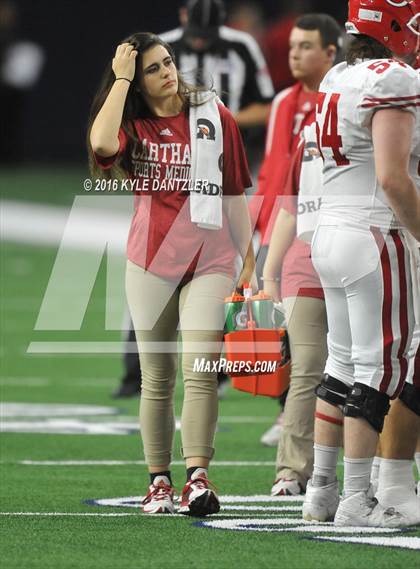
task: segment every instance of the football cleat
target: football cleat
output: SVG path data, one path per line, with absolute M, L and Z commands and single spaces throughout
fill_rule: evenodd
M 338 526 L 363 527 L 374 527 L 391 528 L 404 527 L 407 523 L 407 519 L 399 512 L 392 508 L 386 508 L 379 504 L 376 498 L 369 497 L 368 492 L 358 492 L 340 501 L 334 520 L 334 525 Z
M 187 482 L 182 491 L 181 502 L 178 512 L 182 514 L 197 517 L 202 517 L 219 512 L 220 508 L 219 500 L 208 479 L 205 470 L 197 468 L 193 473 L 191 479 Z
M 391 486 L 379 492 L 377 492 L 375 498 L 378 500 L 379 504 L 386 508 L 393 508 L 399 512 L 404 518 L 404 526 L 420 525 L 420 495 L 417 495 L 413 487 L 407 488 L 396 486 Z
M 337 510 L 340 501 L 339 494 L 339 488 L 337 480 L 327 485 L 318 487 L 313 487 L 310 479 L 307 485 L 305 498 L 302 509 L 303 519 L 307 521 L 317 521 L 324 522 L 333 520 Z
M 304 493 L 303 489 L 299 482 L 295 479 L 278 478 L 274 483 L 271 490 L 271 496 L 290 496 L 299 495 Z
M 153 484 L 150 485 L 148 493 L 142 502 L 142 509 L 145 514 L 171 514 L 175 512 L 174 501 L 174 490 L 170 483 L 169 479 L 165 476 L 157 476 L 154 480 Z

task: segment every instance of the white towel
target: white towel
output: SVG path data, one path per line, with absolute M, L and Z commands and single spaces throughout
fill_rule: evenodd
M 189 120 L 190 128 L 191 164 L 190 209 L 191 221 L 201 228 L 213 230 L 221 229 L 223 221 L 222 210 L 223 180 L 223 134 L 219 110 L 217 105 L 220 101 L 215 93 L 209 92 L 192 93 L 193 106 L 191 106 Z M 201 101 L 206 101 L 196 106 L 194 104 Z
M 316 131 L 316 122 L 304 127 L 303 134 L 303 139 L 301 143 L 305 145 L 300 174 L 299 192 L 297 202 L 297 237 L 302 240 L 310 243 L 312 239 L 317 223 L 321 202 L 323 175 L 323 161 L 317 146 Z

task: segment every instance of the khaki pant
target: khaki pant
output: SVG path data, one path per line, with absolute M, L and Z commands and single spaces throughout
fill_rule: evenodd
M 283 299 L 286 315 L 291 353 L 291 382 L 285 406 L 283 421 L 283 429 L 279 440 L 276 464 L 276 477 L 297 479 L 304 488 L 312 473 L 313 465 L 314 417 L 316 398 L 314 390 L 321 380 L 327 356 L 327 321 L 324 301 L 315 298 L 305 297 L 291 297 Z
M 142 375 L 142 389 L 140 405 L 140 426 L 146 462 L 150 466 L 165 466 L 171 461 L 175 422 L 174 409 L 174 390 L 177 371 L 177 360 L 176 345 L 178 334 L 178 323 L 182 338 L 182 352 L 180 359 L 184 381 L 184 397 L 181 420 L 182 454 L 183 458 L 200 457 L 212 458 L 214 451 L 214 437 L 216 428 L 218 408 L 217 389 L 217 371 L 194 371 L 194 360 L 204 358 L 210 362 L 218 361 L 222 344 L 224 320 L 223 300 L 232 293 L 233 280 L 225 274 L 210 274 L 197 277 L 185 285 L 177 287 L 128 261 L 126 275 L 126 293 L 138 345 Z M 152 323 L 157 313 L 157 322 Z

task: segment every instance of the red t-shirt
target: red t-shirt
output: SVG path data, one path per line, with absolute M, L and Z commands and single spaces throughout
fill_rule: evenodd
M 224 273 L 234 277 L 234 259 L 237 252 L 232 239 L 226 215 L 223 212 L 223 227 L 219 230 L 203 230 L 190 220 L 188 181 L 190 174 L 190 136 L 188 111 L 183 111 L 177 115 L 169 117 L 150 117 L 134 120 L 134 126 L 140 143 L 129 140 L 122 128 L 119 133 L 120 146 L 119 152 L 111 158 L 96 157 L 98 165 L 105 169 L 110 168 L 118 156 L 126 154 L 129 176 L 136 179 L 135 209 L 128 237 L 127 256 L 130 261 L 163 278 L 172 280 L 189 279 L 195 274 Z M 252 185 L 244 148 L 239 130 L 231 114 L 223 105 L 219 105 L 223 137 L 223 195 L 239 195 Z
M 315 111 L 318 92 L 307 92 L 302 89 L 298 96 L 294 117 L 293 137 L 291 147 L 292 155 L 296 152 L 300 139 L 301 132 L 306 125 L 312 123 L 311 116 L 312 118 Z
M 268 245 L 272 231 L 279 209 L 275 199 L 282 194 L 290 168 L 290 163 L 299 141 L 301 132 L 304 126 L 311 124 L 315 119 L 315 109 L 317 96 L 317 92 L 305 92 L 300 84 L 296 84 L 293 88 L 280 94 L 274 99 L 270 116 L 267 135 L 266 152 L 258 177 L 258 189 L 250 205 L 250 211 L 253 219 L 257 218 L 256 228 L 262 233 L 261 245 Z M 261 203 L 261 207 L 257 217 L 256 211 Z M 259 201 L 263 196 L 263 202 Z
M 300 296 L 324 299 L 324 295 L 321 283 L 318 275 L 313 266 L 311 259 L 311 246 L 307 243 L 296 237 L 284 257 L 281 273 L 281 296 L 284 298 L 295 296 Z M 296 205 L 300 182 L 300 176 L 304 145 L 302 144 L 295 153 L 279 207 L 286 210 L 296 217 Z

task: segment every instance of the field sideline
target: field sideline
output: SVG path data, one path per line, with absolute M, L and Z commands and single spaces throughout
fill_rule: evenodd
M 258 439 L 276 417 L 277 405 L 269 399 L 252 397 L 230 389 L 221 404 L 214 463 L 210 475 L 222 499 L 222 514 L 201 520 L 177 516 L 146 517 L 140 513 L 139 502 L 147 487 L 147 476 L 137 428 L 137 399 L 114 402 L 110 397 L 121 372 L 121 357 L 117 354 L 27 354 L 28 345 L 35 342 L 121 342 L 119 330 L 105 330 L 104 319 L 106 266 L 101 264 L 80 330 L 54 331 L 34 329 L 59 245 L 16 242 L 6 236 L 1 247 L 0 264 L 1 372 L 0 383 L 1 403 L 0 510 L 2 565 L 5 569 L 60 568 L 98 569 L 171 568 L 229 569 L 233 567 L 305 569 L 415 568 L 419 566 L 420 548 L 420 528 L 403 531 L 357 531 L 344 527 L 339 533 L 329 524 L 306 524 L 301 521 L 301 499 L 271 499 L 269 493 L 274 474 L 275 449 L 263 448 Z M 55 206 L 69 208 L 85 176 L 82 169 L 50 172 L 39 170 L 2 175 L 2 199 Z M 179 491 L 186 475 L 179 455 L 180 439 L 177 431 L 174 452 L 174 482 Z M 182 384 L 178 380 L 176 413 L 179 418 Z M 77 275 L 69 275 L 69 279 L 77 280 Z

